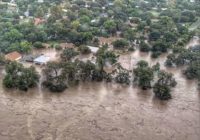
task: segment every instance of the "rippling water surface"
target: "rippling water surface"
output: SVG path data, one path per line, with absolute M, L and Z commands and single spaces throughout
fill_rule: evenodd
M 189 81 L 184 78 L 179 69 L 168 69 L 168 71 L 173 72 L 178 84 L 172 93 L 173 99 L 166 102 L 162 102 L 154 98 L 152 91 L 143 91 L 134 87 L 128 86 L 128 87 L 115 84 L 99 83 L 92 83 L 80 84 L 79 86 L 68 89 L 63 93 L 58 94 L 54 94 L 44 89 L 38 88 L 32 89 L 25 93 L 15 90 L 6 90 L 2 88 L 2 84 L 0 82 L 0 140 L 199 140 L 200 136 L 200 94 L 197 89 L 197 85 L 195 81 Z M 148 61 L 152 65 L 158 62 L 162 64 L 164 63 L 166 54 L 157 60 L 152 60 L 149 55 L 136 51 L 132 54 L 126 55 L 122 55 L 119 60 L 126 68 L 131 69 L 138 60 L 143 59 Z M 1 80 L 4 74 L 0 74 Z M 165 69 L 163 65 L 161 68 Z

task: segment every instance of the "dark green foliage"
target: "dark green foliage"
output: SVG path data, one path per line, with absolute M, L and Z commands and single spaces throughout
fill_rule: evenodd
M 153 71 L 155 72 L 159 72 L 160 70 L 160 63 L 156 63 L 156 64 L 152 66 Z
M 91 80 L 92 78 L 92 74 L 94 70 L 95 72 L 95 64 L 94 64 L 89 61 L 88 61 L 85 63 L 81 61 L 78 61 L 74 63 L 77 63 L 77 69 L 79 70 L 76 70 L 80 72 L 78 73 L 77 73 L 79 77 L 80 80 L 82 81 Z
M 141 41 L 140 46 L 140 51 L 143 52 L 149 52 L 150 50 L 150 46 L 146 43 L 143 41 Z
M 161 33 L 157 31 L 154 31 L 150 33 L 149 37 L 150 41 L 155 41 L 159 39 L 161 35 Z
M 94 45 L 97 46 L 99 45 L 99 40 L 96 36 L 93 40 Z
M 111 65 L 117 62 L 117 60 L 118 56 L 112 51 L 108 51 L 107 48 L 107 46 L 102 46 L 104 47 L 101 47 L 98 51 L 96 55 L 97 57 L 96 62 L 100 70 L 103 71 L 103 67 L 105 66 L 106 62 L 110 63 Z
M 55 92 L 63 92 L 67 87 L 67 86 L 64 82 L 60 81 L 57 82 L 59 83 L 54 84 L 51 82 L 46 81 L 44 82 L 43 83 L 44 86 L 49 88 L 50 91 Z
M 38 29 L 32 22 L 18 24 L 17 22 L 12 23 L 10 22 L 1 22 L 0 25 L 0 30 L 1 28 L 0 35 L 0 51 L 4 52 L 17 51 L 24 53 L 26 53 L 30 51 L 32 47 L 32 43 L 39 41 L 39 42 L 43 42 L 47 40 L 47 35 L 43 28 Z
M 176 56 L 173 54 L 169 54 L 167 57 L 167 59 L 165 63 L 166 66 L 168 67 L 172 67 L 174 64 L 176 60 Z
M 135 39 L 135 34 L 136 34 L 134 30 L 129 28 L 123 33 L 123 37 L 127 38 L 126 39 L 130 41 L 134 41 Z
M 166 66 L 187 66 L 187 67 L 183 72 L 184 75 L 189 79 L 200 79 L 200 57 L 199 50 L 198 46 L 187 50 L 186 49 L 177 55 L 177 56 L 173 54 L 168 55 L 167 59 L 165 63 Z
M 138 62 L 137 65 L 139 67 L 148 67 L 148 65 L 149 65 L 147 61 L 142 60 Z
M 4 65 L 5 63 L 6 65 L 6 61 L 5 58 L 3 54 L 0 54 L 0 66 Z
M 176 58 L 175 64 L 178 66 L 181 66 L 189 64 L 195 61 L 199 61 L 198 62 L 200 61 L 200 57 L 199 52 L 193 52 L 186 50 L 188 51 L 185 51 L 179 54 Z
M 58 44 L 53 47 L 58 51 L 62 50 L 63 48 L 59 45 Z
M 182 46 L 174 46 L 172 49 L 174 54 L 178 53 L 182 53 L 186 50 L 183 46 L 185 45 L 180 45 Z
M 114 48 L 117 49 L 123 49 L 129 45 L 129 44 L 126 40 L 122 39 L 121 40 L 117 40 L 112 43 Z
M 187 10 L 184 10 L 181 14 L 180 22 L 194 22 L 196 20 L 195 17 L 195 13 L 191 11 Z
M 176 80 L 175 79 L 174 77 L 173 79 L 173 74 L 165 72 L 166 71 L 160 71 L 158 75 L 158 82 L 157 80 L 158 83 L 163 85 L 163 84 L 171 87 L 175 87 L 177 84 Z
M 106 82 L 112 82 L 113 79 L 112 74 L 108 73 L 104 75 L 104 78 Z
M 16 88 L 25 91 L 29 90 L 28 89 L 33 87 L 36 86 L 39 81 L 39 76 L 34 67 L 26 68 L 23 67 L 23 65 L 16 62 L 12 62 L 6 65 L 6 75 L 3 80 L 3 83 L 5 87 L 10 88 Z
M 31 68 L 24 68 L 22 72 L 21 71 L 21 75 L 17 78 L 19 78 L 18 81 L 18 88 L 21 90 L 27 91 L 29 87 L 30 88 L 31 88 L 35 86 L 36 86 L 39 80 L 39 77 L 37 73 L 36 72 L 34 67 L 29 67 Z
M 46 66 L 43 72 L 44 76 L 44 78 L 43 85 L 53 92 L 61 92 L 65 90 L 66 88 L 78 83 L 80 81 L 90 81 L 88 80 L 97 81 L 102 81 L 106 75 L 106 73 L 95 68 L 97 67 L 92 63 L 90 61 L 84 62 L 77 60 L 74 62 L 64 62 L 66 61 L 60 62 L 49 62 Z M 113 78 L 109 76 L 106 78 L 108 79 L 108 80 Z
M 64 61 L 68 61 L 72 59 L 74 57 L 78 55 L 78 52 L 76 51 L 72 48 L 66 48 L 68 49 L 64 49 L 61 55 L 62 60 Z
M 103 80 L 104 78 L 104 74 L 106 74 L 102 71 L 95 69 L 92 73 L 92 80 L 95 81 L 99 82 Z
M 168 51 L 169 45 L 163 40 L 157 40 L 154 44 L 151 49 L 152 53 L 151 56 L 152 58 L 156 58 L 160 56 L 162 53 L 166 53 Z
M 177 34 L 176 34 L 172 32 L 167 32 L 164 34 L 164 38 L 166 42 L 172 44 L 176 42 L 177 40 Z
M 188 79 L 196 79 L 200 80 L 200 61 L 196 61 L 189 64 L 189 65 L 184 72 L 184 73 Z
M 172 98 L 170 93 L 170 89 L 169 86 L 165 85 L 163 85 L 156 83 L 153 88 L 153 92 L 155 93 L 155 97 L 156 97 L 161 100 L 168 100 Z
M 134 82 L 140 87 L 144 90 L 151 88 L 151 82 L 153 81 L 154 77 L 153 69 L 149 67 L 148 68 L 148 63 L 144 61 L 141 61 L 137 63 L 138 67 L 133 70 L 134 76 L 135 76 L 134 78 Z
M 168 72 L 160 71 L 162 72 L 159 72 L 158 76 L 158 80 L 155 84 L 153 88 L 153 92 L 155 93 L 155 97 L 159 98 L 157 99 L 166 100 L 171 99 L 171 93 L 170 95 L 171 90 L 171 87 L 175 87 L 177 84 L 177 83 L 173 77 L 174 76 L 170 73 L 166 73 Z
M 161 52 L 152 52 L 151 57 L 154 58 L 158 58 L 161 54 Z
M 35 42 L 33 45 L 33 47 L 39 49 L 44 48 L 44 44 L 43 46 L 42 42 Z
M 128 72 L 119 72 L 115 78 L 116 83 L 129 85 L 130 83 L 130 76 Z
M 86 46 L 82 45 L 83 46 L 79 46 L 79 50 L 81 53 L 82 54 L 90 54 L 91 52 L 90 48 Z
M 49 62 L 46 66 L 44 70 L 43 69 L 44 78 L 43 85 L 53 92 L 60 92 L 64 91 L 67 87 L 67 80 L 65 74 L 64 69 L 62 64 L 58 62 Z
M 6 88 L 13 88 L 14 86 L 13 79 L 11 75 L 7 75 L 4 77 L 3 84 Z
M 117 23 L 116 25 L 115 21 L 111 20 L 107 20 L 104 24 L 105 25 L 103 25 L 105 29 L 106 29 L 108 33 L 113 34 L 115 34 L 117 30 Z
M 53 70 L 49 73 L 49 77 L 45 79 L 44 85 L 53 91 L 62 91 L 66 88 L 79 81 L 84 81 L 91 80 L 100 81 L 105 80 L 109 82 L 115 79 L 116 75 L 124 84 L 125 71 L 115 70 L 118 72 L 107 74 L 104 70 L 105 66 L 116 66 L 118 57 L 115 51 L 120 53 L 128 51 L 134 51 L 135 47 L 135 41 L 141 41 L 139 49 L 143 52 L 149 52 L 153 58 L 157 58 L 162 54 L 172 50 L 175 55 L 171 54 L 167 57 L 166 66 L 183 66 L 187 69 L 183 73 L 190 79 L 199 79 L 199 51 L 195 49 L 187 50 L 185 46 L 193 35 L 199 35 L 198 22 L 197 20 L 200 15 L 200 9 L 199 2 L 189 2 L 189 0 L 174 0 L 170 1 L 162 0 L 148 0 L 148 2 L 139 0 L 97 0 L 93 1 L 77 0 L 44 0 L 43 4 L 36 0 L 16 0 L 17 10 L 12 10 L 8 4 L 0 4 L 0 53 L 8 53 L 13 51 L 17 51 L 23 54 L 31 52 L 32 47 L 37 48 L 43 48 L 42 43 L 54 42 L 58 44 L 62 42 L 71 43 L 78 47 L 74 49 L 65 49 L 61 55 L 61 62 L 54 65 L 59 69 L 57 77 L 53 74 Z M 150 88 L 152 83 L 152 70 L 155 75 L 159 72 L 160 68 L 158 64 L 151 68 L 144 63 L 140 63 L 138 72 L 138 78 L 136 83 L 145 89 Z M 92 45 L 100 48 L 97 54 L 96 63 L 92 62 L 81 62 L 74 59 L 78 52 L 82 54 L 89 54 L 90 50 L 84 45 Z M 113 48 L 101 48 L 101 45 L 105 43 L 101 37 L 108 37 L 108 40 L 119 37 L 122 38 L 113 42 L 114 51 L 109 50 Z M 9 87 L 13 87 L 12 80 L 13 76 L 8 75 L 5 81 Z M 24 87 L 26 80 L 18 82 L 18 88 L 26 90 L 29 85 Z M 30 73 L 25 70 L 21 78 L 27 77 Z M 0 55 L 0 66 L 6 63 Z M 51 47 L 57 50 L 63 49 L 58 45 Z M 40 18 L 42 22 L 37 25 L 35 18 Z M 56 69 L 52 66 L 46 66 L 45 69 Z M 24 16 L 25 11 L 29 11 L 29 17 Z M 165 85 L 159 84 L 164 89 Z M 2 1 L 10 2 L 10 0 L 4 0 Z M 144 40 L 149 40 L 145 44 Z M 20 19 L 23 15 L 24 19 Z M 166 7 L 166 10 L 161 9 Z M 109 47 L 111 45 L 109 41 Z
M 157 41 L 152 47 L 152 51 L 155 52 L 160 52 L 164 53 L 168 51 L 167 50 L 169 47 L 166 43 L 161 40 Z

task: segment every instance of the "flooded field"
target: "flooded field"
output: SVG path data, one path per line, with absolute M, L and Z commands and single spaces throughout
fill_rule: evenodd
M 195 81 L 189 81 L 185 79 L 181 73 L 181 70 L 174 69 L 168 69 L 168 71 L 173 72 L 178 84 L 172 93 L 172 99 L 166 102 L 162 102 L 154 98 L 152 91 L 143 91 L 135 87 L 118 85 L 109 83 L 88 83 L 67 89 L 64 93 L 54 94 L 40 87 L 30 90 L 27 94 L 16 90 L 9 90 L 3 89 L 1 82 L 0 83 L 0 136 L 0 140 L 199 140 L 200 136 L 200 94 L 197 89 L 197 85 Z M 137 61 L 141 59 L 146 60 L 152 65 L 160 61 L 162 69 L 165 69 L 163 65 L 166 55 L 161 56 L 161 58 L 154 60 L 150 58 L 150 54 L 140 53 L 138 50 L 130 54 L 120 56 L 119 60 L 125 68 L 131 69 Z M 2 72 L 0 71 L 1 81 L 3 76 Z

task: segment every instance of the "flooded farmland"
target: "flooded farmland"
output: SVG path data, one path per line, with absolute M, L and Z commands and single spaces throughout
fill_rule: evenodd
M 174 73 L 175 78 L 178 83 L 177 87 L 173 89 L 172 95 L 172 99 L 166 102 L 160 101 L 154 98 L 152 91 L 143 91 L 135 87 L 129 86 L 123 86 L 109 83 L 85 83 L 78 86 L 67 89 L 65 92 L 58 94 L 52 93 L 40 87 L 30 90 L 26 93 L 15 90 L 5 90 L 0 82 L 0 88 L 0 140 L 151 140 L 199 140 L 200 136 L 200 94 L 197 89 L 197 85 L 195 81 L 189 81 L 184 78 L 180 69 L 171 68 L 166 70 Z M 150 58 L 150 55 L 136 51 L 131 54 L 121 55 L 119 60 L 124 68 L 131 69 L 138 60 L 143 59 L 148 61 L 152 65 L 160 61 L 161 69 L 166 69 L 163 65 L 166 57 L 166 55 L 161 56 L 161 58 L 154 60 Z M 3 73 L 1 72 L 0 76 L 2 81 Z

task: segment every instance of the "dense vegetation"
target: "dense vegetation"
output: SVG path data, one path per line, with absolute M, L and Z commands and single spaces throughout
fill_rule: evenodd
M 5 70 L 6 68 L 6 75 L 3 80 L 3 83 L 5 87 L 10 88 L 15 88 L 26 91 L 30 88 L 35 87 L 39 81 L 39 76 L 34 67 L 26 68 L 23 65 L 16 62 L 12 62 L 8 64 L 7 63 Z
M 0 66 L 6 64 L 6 75 L 2 83 L 8 88 L 17 88 L 22 90 L 26 90 L 37 85 L 39 77 L 36 71 L 33 67 L 24 69 L 23 65 L 15 62 L 5 62 L 4 54 L 14 51 L 17 51 L 25 55 L 30 53 L 34 49 L 45 49 L 44 43 L 50 44 L 50 46 L 61 52 L 59 61 L 54 62 L 50 62 L 44 67 L 42 75 L 43 79 L 42 85 L 54 92 L 60 92 L 73 85 L 87 81 L 99 81 L 114 82 L 127 85 L 133 84 L 144 90 L 153 89 L 155 96 L 162 100 L 171 99 L 170 91 L 176 84 L 172 74 L 160 70 L 160 64 L 150 66 L 146 61 L 139 61 L 132 71 L 124 69 L 118 61 L 119 54 L 133 51 L 137 49 L 145 53 L 150 53 L 152 58 L 157 59 L 162 53 L 169 53 L 165 63 L 166 67 L 177 67 L 184 66 L 183 74 L 189 79 L 196 79 L 200 84 L 200 47 L 197 45 L 189 49 L 184 47 L 194 35 L 200 36 L 200 26 L 194 26 L 200 19 L 200 1 L 192 2 L 185 0 L 168 1 L 162 0 L 148 0 L 144 1 L 138 0 L 97 0 L 93 1 L 79 0 L 46 0 L 42 1 L 34 0 L 15 0 L 16 6 L 10 6 L 7 0 L 1 0 L 4 2 L 0 4 Z M 80 55 L 88 55 L 92 52 L 88 46 L 95 46 L 100 50 L 93 56 L 95 60 L 82 61 L 77 58 Z M 99 37 L 114 37 L 118 38 L 108 44 L 100 41 Z M 65 42 L 74 44 L 75 48 L 62 48 L 59 44 Z M 104 69 L 110 66 L 113 68 L 112 72 L 108 72 Z

